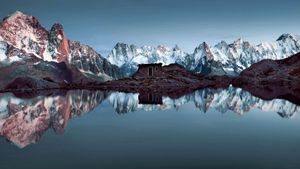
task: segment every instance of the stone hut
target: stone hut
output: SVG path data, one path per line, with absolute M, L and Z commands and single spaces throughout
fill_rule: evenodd
M 162 76 L 163 71 L 162 70 L 162 63 L 155 63 L 153 64 L 139 64 L 138 66 L 138 70 L 133 75 L 134 78 L 143 78 L 154 77 L 158 77 Z
M 138 97 L 139 103 L 140 104 L 160 104 L 164 103 L 162 101 L 162 94 L 160 93 L 143 92 L 140 92 Z

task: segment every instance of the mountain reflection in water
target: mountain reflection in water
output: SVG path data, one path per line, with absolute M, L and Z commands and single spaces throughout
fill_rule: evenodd
M 300 112 L 300 107 L 286 100 L 277 99 L 266 101 L 253 96 L 248 92 L 236 88 L 230 87 L 226 89 L 205 89 L 177 98 L 162 97 L 161 95 L 145 93 L 140 94 L 136 93 L 109 92 L 107 91 L 94 91 L 82 90 L 70 91 L 61 94 L 57 93 L 52 95 L 44 96 L 38 96 L 31 98 L 20 98 L 11 93 L 4 93 L 0 94 L 0 135 L 21 148 L 36 142 L 41 138 L 44 132 L 51 128 L 57 133 L 62 134 L 69 120 L 75 117 L 79 117 L 91 111 L 105 100 L 109 102 L 117 113 L 127 113 L 142 109 L 148 111 L 157 111 L 169 109 L 179 109 L 184 103 L 193 102 L 197 110 L 204 113 L 211 109 L 224 113 L 229 112 L 233 112 L 241 115 L 255 108 L 265 111 L 277 112 L 282 118 L 293 118 L 297 112 Z M 139 104 L 142 103 L 161 103 L 163 104 Z

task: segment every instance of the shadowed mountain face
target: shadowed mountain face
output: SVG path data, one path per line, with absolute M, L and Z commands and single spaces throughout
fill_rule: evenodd
M 57 133 L 62 134 L 70 118 L 79 117 L 91 111 L 105 100 L 109 103 L 117 113 L 124 113 L 133 112 L 139 110 L 152 111 L 174 109 L 180 109 L 181 106 L 188 103 L 193 103 L 196 109 L 204 113 L 213 110 L 223 113 L 232 112 L 242 115 L 252 110 L 259 109 L 263 111 L 268 111 L 277 112 L 278 115 L 284 118 L 290 118 L 295 116 L 300 111 L 300 107 L 288 101 L 277 99 L 266 101 L 253 96 L 249 93 L 241 89 L 230 87 L 227 89 L 205 89 L 196 91 L 191 94 L 185 95 L 175 99 L 169 97 L 153 94 L 150 99 L 148 95 L 144 96 L 144 93 L 137 94 L 131 93 L 92 91 L 83 90 L 69 91 L 58 91 L 39 93 L 44 95 L 27 97 L 27 94 L 18 93 L 15 95 L 11 93 L 4 93 L 0 95 L 0 135 L 21 148 L 39 141 L 44 133 L 51 128 Z M 142 102 L 148 99 L 148 103 L 156 103 L 150 100 L 161 96 L 162 104 L 142 104 Z
M 58 88 L 65 84 L 80 83 L 84 83 L 93 82 L 94 80 L 83 75 L 75 66 L 67 64 L 64 62 L 59 62 L 61 63 L 43 61 L 35 62 L 34 59 L 26 60 L 26 63 L 13 63 L 9 66 L 4 67 L 0 67 L 0 88 L 3 89 L 7 88 L 20 89 L 25 89 L 29 88 L 34 89 Z

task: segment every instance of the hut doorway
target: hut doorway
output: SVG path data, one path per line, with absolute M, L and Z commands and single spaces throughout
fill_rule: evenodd
M 149 67 L 149 76 L 152 76 L 153 74 L 153 68 L 151 67 Z

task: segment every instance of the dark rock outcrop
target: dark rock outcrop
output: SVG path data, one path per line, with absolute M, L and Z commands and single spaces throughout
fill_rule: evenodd
M 125 78 L 118 80 L 112 81 L 108 81 L 104 83 L 97 85 L 97 87 L 103 89 L 108 90 L 128 92 L 135 92 L 144 93 L 146 92 L 159 93 L 162 95 L 168 96 L 172 98 L 176 98 L 185 94 L 187 94 L 201 88 L 224 88 L 228 87 L 231 82 L 231 78 L 224 76 L 204 76 L 191 72 L 187 70 L 182 66 L 178 64 L 170 64 L 170 65 L 162 67 L 162 73 L 160 76 L 156 76 L 141 78 L 143 77 L 135 78 L 136 75 L 130 78 Z
M 280 98 L 288 100 L 293 102 L 299 105 L 300 103 L 300 53 L 298 53 L 286 59 L 278 60 L 264 60 L 255 64 L 254 64 L 247 69 L 242 72 L 239 77 L 237 77 L 233 82 L 234 87 L 240 87 L 250 92 L 250 93 L 263 99 L 267 99 L 268 100 L 276 98 Z

